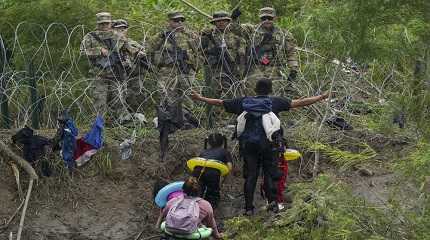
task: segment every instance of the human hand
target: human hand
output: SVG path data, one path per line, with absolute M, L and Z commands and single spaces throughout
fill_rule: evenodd
M 224 238 L 224 234 L 223 233 L 219 233 L 216 237 L 215 235 L 215 239 L 223 239 Z
M 191 90 L 191 98 L 194 100 L 200 100 L 202 97 L 199 93 L 194 90 Z
M 144 57 L 145 56 L 145 52 L 141 50 L 141 52 L 140 50 L 137 54 L 138 57 Z
M 106 48 L 101 48 L 101 54 L 104 56 L 108 56 L 109 52 Z
M 334 99 L 336 92 L 334 91 L 330 91 L 332 92 L 327 91 L 320 95 L 321 99 L 322 100 L 327 99 L 330 95 L 332 99 L 333 97 Z
M 240 17 L 241 13 L 239 6 L 237 7 L 232 11 L 231 18 L 234 20 Z

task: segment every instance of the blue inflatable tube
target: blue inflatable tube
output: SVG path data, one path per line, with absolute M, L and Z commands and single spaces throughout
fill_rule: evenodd
M 158 207 L 163 208 L 164 208 L 168 200 L 168 198 L 169 194 L 170 194 L 177 191 L 182 190 L 182 189 L 184 182 L 185 181 L 177 181 L 179 182 L 174 182 L 167 185 L 160 190 L 157 194 L 155 198 L 155 202 Z

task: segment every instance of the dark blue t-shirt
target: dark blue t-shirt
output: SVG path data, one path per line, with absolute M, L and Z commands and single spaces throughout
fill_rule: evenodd
M 223 164 L 231 163 L 232 161 L 232 157 L 229 151 L 221 147 L 217 147 L 219 148 L 213 148 L 205 150 L 199 155 L 199 157 L 207 159 L 215 160 L 225 163 Z
M 242 102 L 245 97 L 240 97 L 242 98 L 239 98 L 223 100 L 223 105 L 226 112 L 233 113 L 239 115 L 244 111 L 243 107 Z M 291 106 L 291 100 L 287 98 L 270 96 L 270 98 L 272 101 L 272 112 L 278 115 L 280 112 L 289 110 Z

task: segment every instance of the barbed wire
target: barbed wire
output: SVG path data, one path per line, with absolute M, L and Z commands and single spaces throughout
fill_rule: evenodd
M 16 26 L 13 39 L 6 40 L 0 35 L 3 60 L 8 49 L 13 57 L 12 61 L 3 61 L 3 72 L 0 77 L 1 81 L 1 91 L 5 96 L 10 110 L 10 119 L 13 127 L 19 128 L 29 123 L 33 113 L 42 109 L 40 116 L 41 127 L 50 128 L 56 126 L 56 118 L 63 109 L 70 109 L 75 120 L 84 124 L 92 123 L 95 115 L 93 88 L 94 80 L 87 72 L 89 59 L 79 53 L 79 46 L 75 43 L 80 43 L 86 32 L 87 28 L 83 25 L 78 25 L 70 28 L 61 23 L 52 23 L 45 28 L 41 25 L 26 22 L 22 22 Z M 167 93 L 169 87 L 178 83 L 178 72 L 172 68 L 170 72 L 165 73 L 171 81 L 165 87 L 160 87 L 158 74 L 144 72 L 134 77 L 128 76 L 125 82 L 116 81 L 112 102 L 120 104 L 123 109 L 130 109 L 130 104 L 126 101 L 127 91 L 126 85 L 132 81 L 139 81 L 139 88 L 140 102 L 139 109 L 146 113 L 154 110 L 154 106 L 163 101 L 172 101 Z M 321 56 L 303 48 L 299 48 L 301 61 L 306 63 L 305 67 L 300 70 L 299 78 L 290 84 L 297 96 L 308 96 L 320 93 L 328 83 L 332 73 L 332 64 L 326 64 L 327 60 Z M 336 77 L 335 84 L 335 89 L 341 89 L 343 95 L 351 97 L 343 99 L 344 103 L 341 108 L 330 108 L 333 113 L 348 113 L 348 106 L 351 99 L 363 93 L 356 89 L 363 89 L 363 81 L 368 85 L 373 85 L 367 76 L 345 73 Z M 246 90 L 246 79 L 235 79 L 221 71 L 211 79 L 227 79 L 232 83 L 229 88 L 222 91 L 221 98 L 242 96 Z M 211 90 L 212 86 L 206 86 L 201 73 L 190 78 L 183 92 L 186 96 L 192 89 Z M 287 68 L 285 72 L 277 73 L 284 77 L 274 81 L 274 95 L 285 95 L 289 90 L 285 81 Z M 196 108 L 197 104 L 192 104 L 192 109 L 199 122 L 204 122 L 207 118 L 205 111 L 201 108 Z M 29 83 L 34 77 L 38 97 L 33 103 L 29 92 L 33 87 Z M 132 28 L 144 35 L 140 39 L 149 39 L 149 32 L 143 29 L 141 26 Z M 206 55 L 202 54 L 199 69 L 208 60 Z M 115 125 L 121 125 L 120 119 L 115 119 Z M 315 112 L 318 116 L 318 108 L 313 108 Z M 373 86 L 371 92 L 379 87 Z M 13 48 L 8 48 L 11 42 Z M 29 34 L 28 28 L 32 29 Z M 226 121 L 231 122 L 231 118 Z

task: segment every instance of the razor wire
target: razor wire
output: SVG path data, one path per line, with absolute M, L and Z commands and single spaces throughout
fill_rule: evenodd
M 56 117 L 65 109 L 69 109 L 77 122 L 86 124 L 91 123 L 95 117 L 94 98 L 92 91 L 95 77 L 88 75 L 89 59 L 79 52 L 79 45 L 86 33 L 88 28 L 82 24 L 70 28 L 61 23 L 53 23 L 45 27 L 34 23 L 22 22 L 16 26 L 13 39 L 5 39 L 0 35 L 0 44 L 2 56 L 3 72 L 0 77 L 1 81 L 1 92 L 6 98 L 0 101 L 7 101 L 9 108 L 10 120 L 13 128 L 18 128 L 30 123 L 31 117 L 35 111 L 40 111 L 40 123 L 42 128 L 51 128 L 56 126 Z M 333 64 L 322 57 L 306 51 L 301 51 L 299 60 L 304 63 L 296 81 L 291 83 L 292 87 L 298 96 L 310 96 L 322 92 L 329 81 L 333 68 Z M 331 110 L 334 114 L 339 112 L 348 114 L 348 105 L 353 97 L 363 93 L 358 89 L 363 89 L 367 85 L 371 85 L 369 78 L 362 74 L 348 73 L 344 67 L 344 74 L 339 74 L 335 82 L 335 88 L 345 96 L 341 105 L 332 104 Z M 167 98 L 166 90 L 159 86 L 157 71 L 151 73 L 145 72 L 136 76 L 140 85 L 139 93 L 142 97 L 140 107 L 143 113 L 153 113 L 157 104 Z M 132 76 L 127 76 L 126 82 L 116 81 L 113 101 L 120 103 L 124 109 L 128 109 L 129 105 L 126 100 L 127 92 L 127 82 L 134 80 Z M 240 79 L 230 79 L 232 84 L 219 98 L 230 98 L 243 96 L 246 78 Z M 201 73 L 189 79 L 188 87 L 184 91 L 186 99 L 193 88 L 204 91 L 211 87 L 206 85 Z M 286 80 L 287 67 L 279 73 L 284 77 L 274 81 L 274 95 L 285 95 L 287 84 L 282 83 Z M 205 111 L 198 104 L 194 103 L 191 110 L 200 122 L 204 123 L 207 117 Z M 143 29 L 144 23 L 129 29 L 129 31 L 138 31 L 141 35 L 140 40 L 150 39 L 151 33 L 147 29 Z M 29 95 L 31 78 L 35 79 L 38 98 L 32 103 Z M 201 53 L 198 69 L 202 70 L 202 66 L 208 57 Z M 174 85 L 177 80 L 177 73 L 173 71 L 169 73 Z M 219 76 L 210 76 L 214 79 L 230 78 L 221 72 Z M 10 62 L 6 61 L 6 51 L 10 51 L 13 57 Z M 29 68 L 33 64 L 34 75 L 30 75 Z M 314 114 L 318 114 L 318 107 L 312 107 Z M 233 117 L 225 119 L 227 123 L 234 121 Z M 313 113 L 302 111 L 301 115 L 308 115 Z M 114 124 L 119 125 L 122 123 L 118 120 Z M 141 42 L 142 46 L 146 47 L 146 42 Z M 301 45 L 306 48 L 307 42 Z M 61 42 L 57 40 L 62 35 Z M 27 33 L 30 28 L 31 34 Z M 307 116 L 311 118 L 316 116 Z

